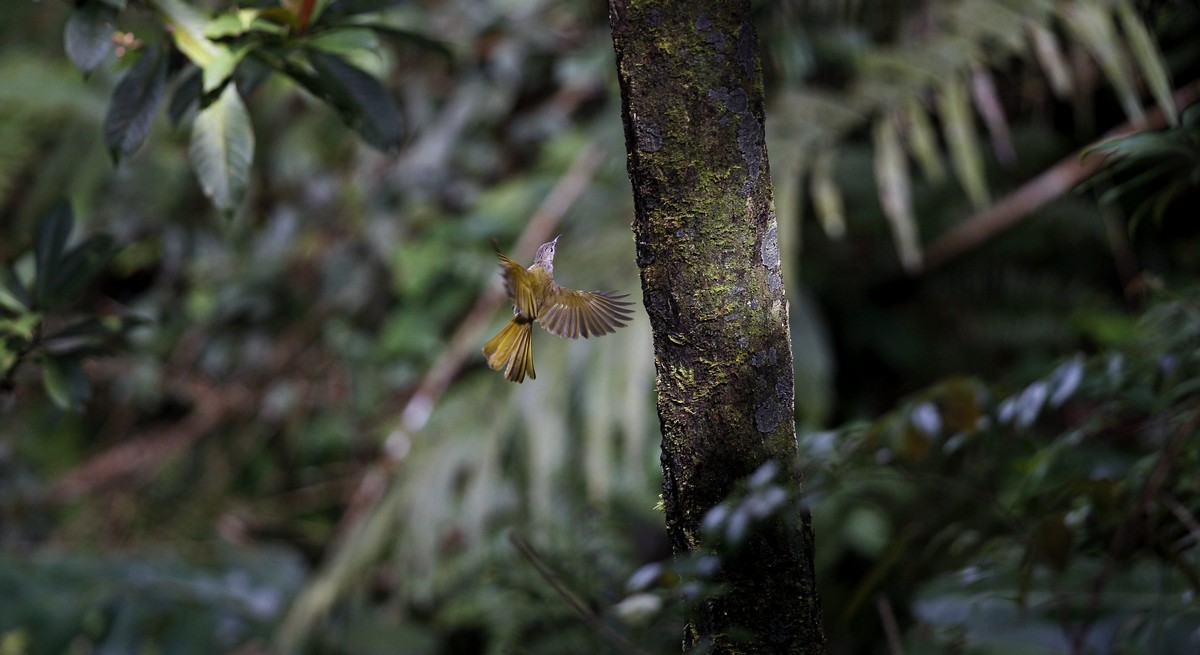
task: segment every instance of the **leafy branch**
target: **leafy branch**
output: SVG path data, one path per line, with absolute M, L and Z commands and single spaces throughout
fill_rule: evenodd
M 71 248 L 67 245 L 74 230 L 74 216 L 69 203 L 59 203 L 39 223 L 34 245 L 34 267 L 32 279 L 24 279 L 12 266 L 0 269 L 0 392 L 10 393 L 14 390 L 18 369 L 35 354 L 41 362 L 43 387 L 53 402 L 62 409 L 77 407 L 90 396 L 91 384 L 81 365 L 84 358 L 107 352 L 114 341 L 133 325 L 134 320 L 119 317 L 103 318 L 88 316 L 67 321 L 61 314 L 93 282 L 115 251 L 112 237 L 105 234 L 92 235 Z M 66 324 L 56 329 L 47 329 L 47 319 Z
M 177 123 L 192 111 L 190 159 L 203 191 L 217 209 L 232 213 L 245 197 L 256 142 L 245 99 L 262 80 L 245 72 L 248 60 L 263 64 L 325 102 L 372 147 L 393 154 L 404 140 L 403 120 L 395 100 L 377 76 L 350 62 L 375 57 L 379 36 L 403 39 L 443 58 L 450 52 L 444 45 L 407 28 L 368 16 L 397 4 L 392 0 L 285 1 L 276 7 L 233 9 L 209 17 L 182 0 L 147 0 L 158 16 L 166 38 L 148 40 L 114 90 L 104 124 L 105 141 L 115 162 L 130 157 L 147 141 L 170 86 L 176 88 L 169 104 L 171 116 Z M 125 4 L 125 0 L 82 0 L 73 12 L 64 35 L 67 54 L 77 68 L 89 75 L 112 55 L 112 36 Z

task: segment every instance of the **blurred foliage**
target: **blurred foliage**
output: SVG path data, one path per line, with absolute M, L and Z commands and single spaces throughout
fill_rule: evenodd
M 1004 393 L 974 378 L 951 379 L 907 399 L 897 409 L 868 426 L 812 435 L 806 440 L 807 460 L 827 464 L 808 478 L 808 498 L 825 539 L 819 542 L 820 571 L 855 571 L 856 585 L 826 589 L 827 621 L 842 638 L 878 630 L 873 604 L 887 598 L 903 622 L 913 624 L 908 639 L 924 653 L 932 643 L 966 652 L 1189 652 L 1197 648 L 1198 538 L 1196 518 L 1200 495 L 1192 470 L 1200 460 L 1200 416 L 1196 402 L 1200 388 L 1200 305 L 1194 291 L 1153 304 L 1126 343 L 1090 358 L 1074 356 L 1023 387 Z
M 1186 199 L 1187 194 L 1200 185 L 1200 105 L 1193 105 L 1184 112 L 1181 124 L 1177 128 L 1164 131 L 1139 133 L 1107 140 L 1096 145 L 1088 151 L 1102 154 L 1114 160 L 1108 169 L 1108 175 L 1096 178 L 1100 180 L 1115 180 L 1101 198 L 1101 202 L 1114 202 L 1118 197 L 1135 195 L 1145 185 L 1150 191 L 1140 202 L 1131 217 L 1131 229 L 1135 229 L 1140 220 L 1149 215 L 1160 224 L 1167 209 L 1172 203 Z
M 0 16 L 0 355 L 6 386 L 0 424 L 0 598 L 0 652 L 265 652 L 296 598 L 318 598 L 323 609 L 297 629 L 309 653 L 621 652 L 595 620 L 647 653 L 677 650 L 687 603 L 706 597 L 721 549 L 666 562 L 666 538 L 653 502 L 659 486 L 648 323 L 588 343 L 539 339 L 537 384 L 506 385 L 474 354 L 413 433 L 402 414 L 496 272 L 491 240 L 508 245 L 589 144 L 603 144 L 608 157 L 563 219 L 559 277 L 574 287 L 635 291 L 619 108 L 604 7 L 586 2 L 94 0 L 75 3 L 10 1 Z M 1196 623 L 1196 453 L 1198 227 L 1194 215 L 1194 110 L 1180 112 L 1180 127 L 1096 146 L 1117 161 L 1111 176 L 1046 206 L 1013 231 L 921 278 L 903 274 L 927 240 L 1122 122 L 1167 106 L 1163 92 L 1200 74 L 1200 10 L 1188 2 L 850 2 L 785 0 L 756 3 L 768 89 L 768 134 L 792 306 L 802 440 L 831 652 L 887 652 L 899 638 L 908 652 L 1193 652 Z M 795 511 L 793 491 L 752 479 L 709 520 L 727 548 L 772 511 Z M 378 503 L 357 507 L 358 490 L 379 487 Z M 515 528 L 531 545 L 525 557 L 504 535 Z M 590 623 L 555 587 L 580 598 Z M 349 532 L 345 515 L 366 517 Z
M 950 168 L 968 204 L 977 211 L 991 204 L 988 159 L 1010 169 L 1019 163 L 1012 125 L 1027 108 L 1027 100 L 1073 99 L 1081 109 L 1095 91 L 1098 71 L 1108 80 L 1125 115 L 1137 126 L 1147 120 L 1138 85 L 1147 86 L 1170 124 L 1177 122 L 1168 66 L 1132 0 L 1109 2 L 1031 2 L 1024 0 L 956 0 L 910 3 L 815 3 L 796 0 L 768 3 L 764 8 L 767 31 L 765 49 L 770 71 L 783 82 L 803 80 L 805 84 L 781 88 L 781 106 L 772 116 L 779 138 L 802 146 L 776 152 L 774 169 L 780 173 L 778 205 L 783 216 L 799 212 L 802 182 L 808 181 L 814 211 L 827 236 L 836 240 L 845 233 L 847 210 L 842 196 L 857 190 L 844 188 L 834 173 L 847 137 L 869 126 L 872 130 L 874 191 L 890 229 L 902 267 L 914 273 L 922 267 L 921 231 L 929 226 L 916 224 L 922 209 L 907 161 L 913 159 L 932 188 L 944 186 Z M 980 118 L 992 146 L 989 154 L 981 144 Z M 1097 65 L 1078 65 L 1087 56 Z
M 44 391 L 52 402 L 61 409 L 80 407 L 89 398 L 91 383 L 82 366 L 83 359 L 110 351 L 134 323 L 129 317 L 93 315 L 72 319 L 62 314 L 63 307 L 73 302 L 91 284 L 113 254 L 113 239 L 105 234 L 96 234 L 68 248 L 74 225 L 73 211 L 68 204 L 59 204 L 40 221 L 35 239 L 34 252 L 12 267 L 0 267 L 0 374 L 0 406 L 13 403 L 14 381 L 22 363 L 31 358 L 40 359 Z
M 205 566 L 182 562 L 176 555 L 95 558 L 86 556 L 45 554 L 29 561 L 0 557 L 0 591 L 6 600 L 6 610 L 0 618 L 0 653 L 137 652 L 204 653 L 229 652 L 250 643 L 265 644 L 270 636 L 270 629 L 303 579 L 303 569 L 292 552 L 243 552 L 216 557 Z

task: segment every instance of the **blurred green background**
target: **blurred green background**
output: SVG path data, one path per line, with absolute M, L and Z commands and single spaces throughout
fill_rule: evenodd
M 485 366 L 478 347 L 504 321 L 492 244 L 526 262 L 533 244 L 562 232 L 555 277 L 568 286 L 640 294 L 629 226 L 633 214 L 606 7 L 581 0 L 427 0 L 320 3 L 372 26 L 341 23 L 312 38 L 380 80 L 403 118 L 403 144 L 392 154 L 370 147 L 357 124 L 260 59 L 245 58 L 234 78 L 248 108 L 256 146 L 242 203 L 223 213 L 204 194 L 188 157 L 193 105 L 161 112 L 142 148 L 114 165 L 104 135 L 111 94 L 140 52 L 168 43 L 159 2 L 111 2 L 113 53 L 85 77 L 63 51 L 72 3 L 9 0 L 0 16 L 0 261 L 22 285 L 39 276 L 38 233 L 63 199 L 75 209 L 75 236 L 110 234 L 114 253 L 70 300 L 37 315 L 0 301 L 6 376 L 0 390 L 0 653 L 264 653 L 274 644 L 309 653 L 620 653 L 555 590 L 556 584 L 645 653 L 678 651 L 689 567 L 633 583 L 635 570 L 669 556 L 661 513 L 651 331 L 643 313 L 617 334 L 575 343 L 535 334 L 538 380 L 513 386 Z M 1113 145 L 1115 168 L 1078 191 L 1068 187 L 1013 229 L 922 273 L 920 249 L 1119 124 L 1165 105 L 1163 91 L 1186 86 L 1200 75 L 1200 8 L 1191 2 L 1050 2 L 942 0 L 915 3 L 755 1 L 767 94 L 768 140 L 789 287 L 806 505 L 814 512 L 819 580 L 831 653 L 1179 653 L 1200 651 L 1197 398 L 1200 394 L 1199 115 L 1187 111 L 1155 140 Z M 206 20 L 278 3 L 190 1 Z M 61 330 L 95 318 L 81 350 Z M 293 34 L 260 42 L 283 49 L 311 37 Z M 527 539 L 535 555 L 521 555 L 508 534 Z M 181 73 L 167 91 L 186 100 Z

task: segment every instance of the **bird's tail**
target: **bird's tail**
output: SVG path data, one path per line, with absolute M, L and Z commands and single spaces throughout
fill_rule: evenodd
M 484 345 L 483 350 L 489 366 L 495 370 L 504 370 L 506 379 L 510 381 L 521 383 L 527 375 L 532 379 L 536 378 L 533 362 L 531 343 L 532 322 L 520 323 L 515 317 L 495 336 Z

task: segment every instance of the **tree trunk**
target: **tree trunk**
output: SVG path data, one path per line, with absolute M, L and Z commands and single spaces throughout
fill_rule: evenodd
M 610 18 L 622 97 L 629 170 L 635 201 L 634 229 L 645 303 L 654 334 L 667 526 L 676 554 L 703 549 L 701 522 L 707 511 L 726 497 L 737 483 L 770 459 L 779 463 L 789 484 L 798 485 L 794 415 L 793 364 L 763 124 L 763 90 L 749 0 L 610 0 Z M 715 652 L 802 653 L 824 652 L 813 570 L 813 543 L 810 517 L 805 513 L 758 531 L 734 554 L 724 556 L 721 581 L 729 590 L 693 617 L 686 643 L 712 642 Z

